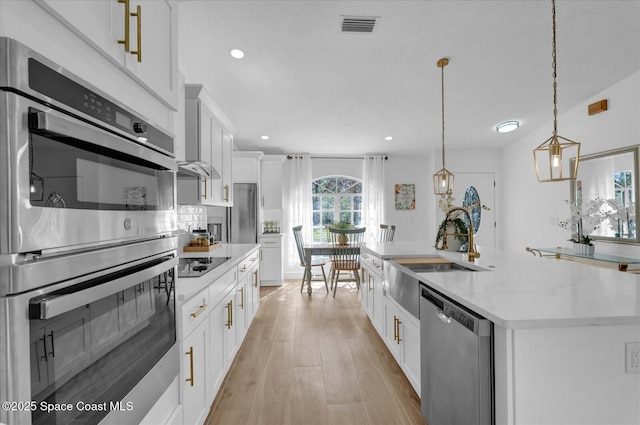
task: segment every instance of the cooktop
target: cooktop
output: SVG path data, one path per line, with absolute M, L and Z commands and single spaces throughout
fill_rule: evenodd
M 230 257 L 200 257 L 196 258 L 180 258 L 178 266 L 178 278 L 189 277 L 199 277 L 212 270 L 230 259 Z

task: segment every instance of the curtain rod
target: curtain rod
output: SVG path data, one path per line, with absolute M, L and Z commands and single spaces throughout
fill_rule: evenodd
M 368 159 L 366 158 L 372 159 L 373 157 L 368 156 L 352 157 L 330 156 L 310 156 L 311 159 L 332 159 L 339 160 L 360 159 Z M 296 158 L 302 158 L 301 156 L 297 156 L 287 155 L 287 159 L 290 160 Z M 384 160 L 388 160 L 388 156 L 385 155 L 383 158 Z

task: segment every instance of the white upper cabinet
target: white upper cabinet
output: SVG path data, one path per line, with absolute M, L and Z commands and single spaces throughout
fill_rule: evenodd
M 221 126 L 214 129 L 212 149 L 213 161 L 212 165 L 218 170 L 221 178 L 213 181 L 213 196 L 215 205 L 226 206 L 233 206 L 233 142 L 233 136 Z
M 83 1 L 35 0 L 39 5 L 68 29 L 117 66 L 138 84 L 171 109 L 177 110 L 178 104 L 177 31 L 177 8 L 172 0 L 100 0 Z
M 260 161 L 263 156 L 263 153 L 259 151 L 233 151 L 233 183 L 260 183 Z
M 266 155 L 262 158 L 261 165 L 261 189 L 262 193 L 261 206 L 266 209 L 283 209 L 283 197 L 282 193 L 283 187 L 283 162 L 286 156 L 280 155 Z
M 204 161 L 213 167 L 220 176 L 216 178 L 207 178 L 179 177 L 178 182 L 178 203 L 183 204 L 202 204 L 216 206 L 233 206 L 232 180 L 233 158 L 233 138 L 229 127 L 234 128 L 202 85 L 194 84 L 186 84 L 185 92 L 185 161 Z
M 145 86 L 176 110 L 178 102 L 177 33 L 177 11 L 175 6 L 172 2 L 165 0 L 130 0 L 130 12 L 137 14 L 138 6 L 142 13 L 140 17 L 136 16 L 130 22 L 130 54 L 125 56 L 126 68 Z M 132 53 L 140 51 L 139 55 Z

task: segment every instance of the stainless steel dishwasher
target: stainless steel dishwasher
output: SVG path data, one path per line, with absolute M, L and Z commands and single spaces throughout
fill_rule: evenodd
M 474 313 L 421 283 L 420 290 L 421 376 L 421 411 L 429 425 L 490 425 L 494 423 L 493 370 L 493 327 L 490 321 Z

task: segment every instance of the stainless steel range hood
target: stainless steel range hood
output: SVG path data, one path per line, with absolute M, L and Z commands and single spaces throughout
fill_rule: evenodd
M 202 177 L 216 179 L 221 179 L 220 174 L 216 171 L 214 167 L 208 163 L 204 161 L 177 161 L 178 169 L 178 177 Z

